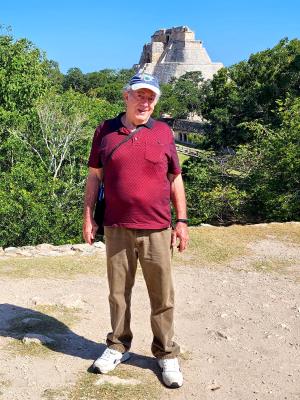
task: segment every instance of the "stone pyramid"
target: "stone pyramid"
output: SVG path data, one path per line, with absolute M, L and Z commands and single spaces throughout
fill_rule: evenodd
M 166 83 L 173 77 L 177 78 L 183 75 L 187 72 L 194 71 L 201 71 L 204 79 L 212 79 L 213 75 L 224 65 L 219 62 L 212 62 L 205 48 L 200 40 L 195 40 L 195 34 L 191 29 L 186 26 L 181 26 L 168 29 L 162 29 L 157 31 L 152 35 L 150 43 L 144 45 L 139 64 L 134 65 L 135 71 L 143 71 L 155 75 L 161 83 Z

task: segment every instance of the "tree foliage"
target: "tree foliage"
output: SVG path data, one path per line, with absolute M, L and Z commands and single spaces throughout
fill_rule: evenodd
M 252 158 L 251 166 L 246 173 L 247 183 L 249 195 L 249 208 L 251 212 L 264 219 L 271 220 L 286 221 L 294 219 L 300 220 L 300 98 L 289 99 L 284 102 L 280 101 L 278 104 L 278 119 L 282 121 L 279 126 L 274 129 L 269 128 L 265 129 L 261 124 L 249 125 L 247 127 L 253 131 L 254 139 L 252 143 L 245 148 L 240 148 L 237 153 L 237 159 L 242 158 Z
M 273 48 L 251 55 L 248 61 L 243 61 L 228 68 L 221 69 L 212 80 L 207 91 L 205 105 L 202 111 L 204 117 L 211 122 L 212 128 L 210 138 L 211 144 L 215 147 L 233 147 L 252 140 L 253 136 L 249 130 L 245 128 L 244 122 L 257 121 L 265 125 L 279 126 L 280 122 L 278 115 L 278 100 L 284 101 L 289 96 L 296 97 L 300 96 L 300 40 L 291 40 L 283 39 Z
M 70 89 L 62 92 L 62 80 L 57 64 L 47 60 L 41 52 L 25 39 L 14 41 L 10 36 L 0 37 L 0 133 L 1 137 L 0 148 L 0 246 L 35 244 L 43 242 L 62 243 L 81 241 L 82 206 L 84 187 L 87 171 L 87 162 L 94 129 L 102 120 L 113 117 L 123 109 L 122 105 L 89 95 Z
M 170 83 L 162 85 L 162 95 L 160 101 L 157 106 L 156 115 L 163 114 L 169 114 L 174 118 L 185 118 L 192 114 L 200 114 L 203 107 L 205 89 L 203 89 L 203 79 L 201 71 L 195 72 L 188 72 L 177 79 L 173 79 Z
M 63 80 L 63 89 L 65 90 L 72 89 L 81 93 L 84 93 L 91 97 L 96 97 L 100 99 L 105 100 L 110 103 L 117 104 L 120 106 L 124 103 L 121 96 L 123 88 L 130 78 L 134 73 L 133 69 L 126 70 L 125 68 L 118 71 L 110 69 L 105 69 L 100 71 L 83 74 L 79 68 L 73 68 L 68 71 Z
M 189 216 L 193 225 L 203 222 L 220 223 L 271 220 L 283 221 L 300 219 L 300 41 L 283 39 L 273 48 L 252 55 L 248 60 L 220 70 L 211 81 L 203 81 L 201 73 L 191 72 L 162 86 L 162 96 L 156 108 L 156 117 L 166 112 L 176 118 L 185 118 L 193 114 L 201 115 L 210 122 L 210 127 L 204 139 L 198 140 L 197 147 L 202 150 L 199 158 L 186 160 L 183 167 L 189 210 Z M 0 246 L 26 245 L 47 242 L 58 244 L 81 241 L 82 204 L 88 157 L 94 129 L 103 120 L 114 116 L 123 110 L 121 91 L 135 71 L 108 69 L 85 74 L 78 68 L 72 68 L 63 76 L 56 61 L 47 60 L 44 54 L 26 39 L 14 40 L 10 35 L 2 35 L 0 39 Z
M 248 60 L 220 70 L 211 81 L 199 87 L 203 93 L 202 114 L 210 123 L 210 128 L 206 135 L 205 148 L 209 145 L 215 152 L 216 157 L 191 161 L 184 169 L 187 186 L 187 193 L 190 204 L 190 215 L 193 222 L 237 221 L 286 220 L 300 220 L 300 183 L 299 157 L 300 153 L 299 97 L 300 93 L 300 41 L 283 39 L 273 48 L 252 55 Z
M 29 112 L 33 105 L 36 98 L 45 92 L 49 85 L 49 81 L 47 75 L 49 65 L 46 61 L 44 55 L 32 43 L 25 39 L 14 41 L 12 37 L 8 36 L 0 36 L 0 110 L 2 113 L 7 112 L 12 112 L 17 111 L 22 114 Z

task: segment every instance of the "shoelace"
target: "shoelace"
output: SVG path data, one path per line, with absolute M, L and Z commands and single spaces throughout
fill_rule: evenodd
M 163 369 L 167 371 L 172 371 L 176 372 L 180 370 L 179 367 L 177 359 L 163 359 Z
M 116 354 L 110 349 L 106 349 L 101 357 L 102 359 L 107 360 L 107 361 L 111 359 L 111 356 L 114 356 L 116 359 Z

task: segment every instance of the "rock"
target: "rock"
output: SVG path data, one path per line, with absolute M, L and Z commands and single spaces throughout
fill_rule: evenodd
M 105 244 L 103 242 L 99 241 L 94 243 L 94 247 L 96 247 L 96 248 L 105 250 Z
M 230 341 L 231 340 L 233 339 L 225 333 L 221 331 L 209 330 L 207 330 L 207 333 L 216 338 L 217 338 L 221 339 L 219 338 L 225 339 Z
M 37 244 L 36 249 L 43 251 L 54 250 L 55 248 L 55 246 L 51 244 L 45 243 L 39 245 L 38 246 Z
M 22 250 L 29 251 L 33 251 L 37 248 L 34 246 L 23 246 L 19 248 Z
M 288 331 L 291 331 L 291 329 L 287 324 L 283 323 L 282 322 L 279 326 L 284 329 Z
M 49 257 L 66 256 L 73 255 L 79 252 L 83 254 L 91 255 L 100 252 L 105 252 L 105 244 L 100 241 L 95 243 L 92 245 L 86 244 L 84 243 L 72 245 L 68 244 L 64 245 L 56 246 L 46 243 L 40 244 L 36 246 L 23 246 L 18 248 L 16 247 L 8 247 L 4 249 L 0 246 L 0 258 L 13 257 L 21 256 L 24 257 Z
M 104 251 L 105 249 L 105 245 L 101 242 L 97 242 L 93 245 L 85 244 L 76 244 L 72 246 L 72 249 L 77 252 L 79 252 L 85 254 L 93 254 L 102 250 Z
M 25 250 L 24 250 L 20 248 L 16 253 L 18 255 L 25 257 L 32 257 L 33 255 L 31 251 Z
M 57 252 L 54 250 L 44 250 L 36 252 L 35 252 L 34 256 L 37 257 L 42 257 L 59 256 L 63 254 L 58 252 Z
M 136 385 L 141 384 L 141 381 L 136 379 L 130 378 L 132 379 L 123 379 L 116 376 L 102 375 L 95 383 L 95 385 L 103 385 L 109 383 L 107 384 L 118 385 Z
M 78 244 L 72 245 L 72 250 L 76 251 L 81 252 L 89 251 L 90 247 L 92 249 L 93 247 L 91 245 L 87 244 L 82 243 L 84 244 Z
M 33 333 L 28 333 L 23 337 L 22 342 L 27 345 L 31 344 L 46 345 L 55 343 L 55 340 L 52 339 L 44 335 L 37 334 Z
M 54 249 L 55 251 L 63 253 L 69 253 L 71 250 L 73 254 L 73 252 L 72 245 L 67 244 L 65 245 L 55 246 Z
M 16 247 L 8 247 L 4 249 L 5 255 L 8 255 L 13 254 L 13 255 L 17 254 L 18 248 Z
M 216 331 L 217 336 L 218 336 L 225 339 L 229 340 L 229 336 L 224 333 L 220 331 Z

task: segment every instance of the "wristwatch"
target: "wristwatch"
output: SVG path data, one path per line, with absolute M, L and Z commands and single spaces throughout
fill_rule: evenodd
M 188 219 L 180 219 L 180 218 L 176 220 L 176 223 L 180 222 L 183 223 L 188 224 Z

